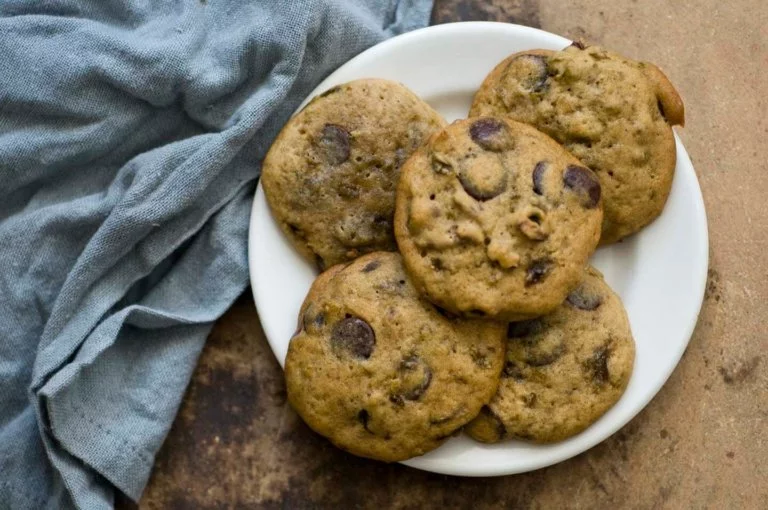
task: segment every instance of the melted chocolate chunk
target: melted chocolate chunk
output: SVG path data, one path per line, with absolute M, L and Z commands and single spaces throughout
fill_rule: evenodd
M 380 267 L 381 263 L 381 261 L 377 259 L 376 259 L 369 262 L 363 267 L 362 272 L 364 273 L 368 273 L 373 271 Z
M 364 247 L 386 243 L 392 236 L 392 226 L 389 218 L 379 215 L 371 216 L 363 214 L 349 214 L 340 220 L 334 232 L 336 238 L 346 246 L 351 247 Z
M 507 130 L 506 126 L 502 121 L 492 118 L 482 118 L 472 123 L 469 130 L 471 139 L 484 149 L 492 151 L 501 151 L 510 148 L 512 140 Z
M 552 264 L 551 261 L 544 259 L 540 259 L 532 262 L 529 266 L 526 273 L 525 284 L 526 287 L 536 284 L 544 280 L 552 268 Z
M 608 358 L 611 352 L 606 344 L 594 350 L 592 355 L 585 363 L 585 368 L 593 382 L 602 385 L 606 383 L 610 380 L 610 376 L 608 368 Z
M 535 367 L 545 366 L 551 364 L 559 359 L 565 353 L 565 346 L 561 339 L 554 346 L 550 345 L 543 345 L 541 341 L 537 342 L 533 345 L 528 346 L 525 350 L 525 362 L 529 365 Z
M 592 208 L 596 207 L 600 200 L 601 194 L 601 188 L 599 182 L 593 172 L 588 168 L 576 165 L 568 165 L 563 175 L 563 181 L 566 188 L 579 195 L 582 205 L 586 208 Z
M 357 359 L 368 359 L 372 354 L 375 344 L 375 336 L 374 332 L 368 323 L 357 317 L 351 316 L 342 320 L 335 324 L 331 333 L 331 343 L 334 349 L 338 353 L 345 353 Z
M 543 326 L 542 322 L 538 319 L 532 319 L 528 320 L 508 323 L 507 338 L 521 338 L 535 334 L 536 334 L 542 330 Z
M 325 315 L 322 311 L 316 314 L 314 312 L 314 307 L 310 305 L 306 310 L 303 317 L 302 323 L 303 329 L 311 332 L 315 332 L 321 328 L 325 325 Z
M 338 165 L 348 160 L 350 155 L 350 134 L 344 127 L 333 124 L 326 124 L 323 128 L 317 143 L 321 150 L 326 161 L 333 166 Z
M 432 378 L 432 372 L 429 366 L 423 359 L 416 355 L 410 355 L 402 360 L 398 367 L 398 377 L 403 381 L 403 388 L 397 393 L 390 396 L 390 401 L 398 405 L 403 405 L 405 400 L 412 401 L 420 399 L 430 386 Z
M 482 189 L 481 185 L 473 181 L 472 177 L 465 172 L 460 172 L 458 176 L 460 182 L 465 191 L 474 199 L 480 201 L 487 201 L 499 195 L 505 191 L 507 184 L 505 179 L 499 179 L 498 183 L 493 187 L 489 189 Z
M 493 425 L 494 431 L 497 436 L 496 440 L 499 440 L 505 438 L 507 434 L 506 428 L 500 418 L 487 406 L 483 406 L 481 410 L 480 414 L 490 421 Z
M 590 291 L 584 287 L 580 286 L 569 294 L 566 299 L 569 304 L 579 309 L 589 311 L 597 309 L 602 303 L 602 298 L 601 296 Z
M 533 92 L 542 92 L 547 86 L 548 73 L 547 58 L 541 55 L 525 54 L 514 58 L 508 66 L 516 68 L 517 73 L 514 75 L 519 77 L 522 85 Z

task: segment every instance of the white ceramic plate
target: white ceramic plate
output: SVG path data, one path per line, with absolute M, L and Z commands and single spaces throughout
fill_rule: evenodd
M 453 438 L 437 450 L 404 463 L 410 466 L 439 473 L 470 476 L 504 475 L 534 470 L 575 456 L 607 438 L 634 417 L 656 394 L 674 369 L 686 347 L 697 320 L 704 293 L 708 263 L 708 240 L 705 210 L 695 171 L 681 142 L 677 138 L 677 167 L 670 197 L 662 216 L 643 231 L 619 244 L 598 250 L 591 260 L 622 298 L 628 312 L 637 347 L 634 373 L 622 399 L 598 421 L 581 434 L 557 444 L 542 446 L 513 441 L 492 445 L 479 444 L 466 437 Z M 561 49 L 569 44 L 570 40 L 539 30 L 510 24 L 470 22 L 428 27 L 387 40 L 352 59 L 323 81 L 310 95 L 308 99 L 334 85 L 363 77 L 377 77 L 395 80 L 405 84 L 440 112 L 449 121 L 466 116 L 474 93 L 488 72 L 510 53 L 535 48 Z M 269 342 L 279 362 L 283 365 L 300 306 L 315 276 L 315 270 L 294 251 L 271 216 L 262 188 L 259 183 L 252 210 L 249 239 L 249 258 L 252 288 L 259 316 Z

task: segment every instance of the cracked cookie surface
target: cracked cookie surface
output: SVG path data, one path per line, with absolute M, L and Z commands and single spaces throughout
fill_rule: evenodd
M 509 437 L 545 443 L 559 441 L 579 433 L 595 421 L 617 402 L 626 388 L 632 372 L 634 360 L 634 344 L 627 316 L 619 297 L 610 289 L 596 269 L 588 268 L 579 284 L 556 311 L 546 317 L 509 324 L 505 366 L 499 388 L 493 399 L 465 429 L 469 436 L 483 442 L 496 442 Z
M 456 314 L 512 320 L 520 320 L 542 315 L 554 310 L 577 283 L 587 260 L 597 245 L 602 217 L 600 186 L 594 174 L 553 140 L 530 126 L 506 119 L 485 117 L 457 121 L 435 135 L 407 161 L 403 168 L 398 190 L 395 218 L 395 234 L 407 268 L 417 288 L 436 304 Z
M 612 243 L 639 230 L 658 216 L 663 209 L 670 191 L 676 160 L 676 147 L 671 125 L 684 124 L 684 108 L 681 98 L 664 74 L 653 64 L 630 60 L 596 46 L 589 47 L 576 43 L 562 51 L 532 50 L 513 54 L 502 62 L 487 76 L 473 101 L 469 116 L 507 115 L 518 121 L 530 124 L 557 140 L 598 175 L 603 190 L 604 210 L 601 244 Z
M 419 296 L 407 277 L 399 254 L 379 252 L 366 255 L 347 265 L 338 265 L 321 274 L 314 283 L 301 309 L 297 333 L 290 342 L 285 368 L 287 392 L 290 403 L 309 426 L 341 448 L 357 455 L 385 461 L 402 460 L 431 451 L 473 418 L 495 393 L 503 364 L 506 324 L 452 317 Z
M 440 115 L 403 85 L 390 81 L 378 79 L 362 79 L 334 87 L 316 97 L 300 112 L 287 123 L 271 147 L 264 161 L 261 180 L 272 213 L 285 234 L 304 257 L 318 265 L 321 270 L 372 251 L 392 251 L 396 249 L 392 228 L 396 186 L 400 167 L 410 154 L 431 134 L 446 124 Z

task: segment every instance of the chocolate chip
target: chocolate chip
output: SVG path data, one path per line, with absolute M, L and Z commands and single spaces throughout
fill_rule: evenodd
M 487 406 L 483 406 L 480 412 L 480 415 L 490 422 L 496 435 L 494 441 L 500 440 L 506 437 L 507 433 L 506 428 L 500 418 Z
M 504 366 L 502 374 L 502 377 L 509 378 L 513 378 L 519 381 L 524 379 L 524 375 L 520 367 L 513 361 L 507 361 Z
M 432 378 L 432 373 L 430 368 L 423 359 L 416 355 L 412 354 L 402 360 L 398 367 L 398 377 L 402 382 L 402 387 L 397 393 L 390 395 L 390 401 L 398 405 L 403 405 L 405 401 L 414 401 L 420 399 L 430 386 Z
M 475 182 L 471 174 L 466 171 L 461 171 L 458 175 L 459 181 L 466 192 L 474 199 L 480 201 L 487 201 L 499 195 L 505 191 L 507 186 L 507 182 L 506 175 L 497 176 L 496 182 L 490 186 Z
M 601 194 L 601 188 L 599 182 L 593 172 L 589 169 L 585 167 L 576 165 L 568 165 L 563 175 L 564 186 L 580 196 L 582 205 L 587 208 L 592 208 L 596 207 L 600 200 Z
M 508 73 L 514 67 L 514 76 L 519 79 L 523 87 L 535 92 L 541 92 L 546 88 L 548 76 L 547 58 L 541 55 L 524 54 L 517 57 L 512 60 L 507 68 Z
M 331 333 L 331 344 L 337 354 L 346 353 L 358 359 L 368 359 L 371 355 L 373 351 L 375 343 L 375 336 L 374 332 L 368 323 L 358 317 L 350 316 L 335 324 Z
M 348 160 L 350 155 L 350 134 L 344 127 L 333 124 L 326 124 L 322 130 L 318 141 L 318 145 L 323 153 L 325 160 L 332 165 L 338 165 Z
M 532 173 L 533 187 L 533 192 L 539 195 L 543 195 L 543 181 L 545 172 L 548 166 L 548 163 L 544 161 L 539 161 L 535 166 Z
M 534 341 L 528 343 L 525 348 L 524 355 L 524 359 L 527 364 L 534 367 L 541 367 L 551 364 L 559 359 L 565 353 L 565 345 L 561 338 L 550 338 L 549 336 L 544 338 L 537 337 Z
M 597 309 L 602 303 L 602 297 L 594 292 L 591 292 L 583 286 L 580 286 L 569 294 L 566 299 L 568 303 L 577 308 L 582 310 L 591 311 Z
M 469 130 L 472 140 L 484 149 L 492 151 L 501 151 L 510 148 L 512 141 L 508 132 L 505 124 L 501 121 L 491 118 L 482 118 L 472 123 Z
M 584 363 L 585 367 L 593 381 L 599 384 L 604 384 L 609 381 L 608 358 L 610 351 L 607 345 L 604 345 L 594 350 L 592 356 Z
M 381 264 L 380 260 L 376 259 L 369 262 L 363 267 L 362 272 L 364 273 L 368 273 L 373 271 L 377 269 Z
M 383 244 L 392 238 L 392 228 L 391 219 L 380 215 L 370 216 L 351 211 L 348 215 L 342 218 L 334 230 L 335 237 L 343 244 L 348 247 L 363 247 Z
M 528 267 L 525 280 L 525 286 L 527 287 L 541 282 L 549 273 L 552 267 L 551 261 L 545 259 L 541 259 L 532 262 Z
M 529 366 L 538 367 L 550 364 L 560 358 L 565 353 L 565 344 L 563 336 L 556 331 L 547 331 L 543 322 L 539 319 L 531 319 L 531 320 L 512 323 L 508 325 L 507 337 L 510 341 L 510 347 L 516 346 L 522 348 L 523 361 Z M 511 361 L 507 361 L 504 371 L 510 371 L 515 378 L 523 379 L 522 371 Z
M 325 325 L 325 315 L 322 311 L 316 314 L 314 312 L 315 308 L 310 305 L 306 310 L 304 314 L 302 322 L 304 330 L 308 330 L 311 332 L 315 332 L 320 328 Z
M 543 329 L 543 325 L 539 319 L 524 320 L 526 321 L 510 322 L 508 325 L 507 338 L 521 338 L 538 333 Z
M 571 47 L 575 47 L 581 50 L 583 50 L 587 48 L 587 46 L 583 41 L 579 40 L 574 40 L 570 45 Z
M 370 415 L 368 411 L 362 408 L 357 415 L 357 419 L 368 433 L 374 434 L 373 433 L 368 426 L 370 419 Z

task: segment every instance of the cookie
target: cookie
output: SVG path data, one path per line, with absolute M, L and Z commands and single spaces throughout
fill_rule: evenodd
M 300 253 L 323 269 L 373 251 L 396 251 L 392 228 L 396 186 L 401 164 L 432 133 L 446 124 L 439 114 L 401 84 L 381 79 L 363 79 L 336 86 L 319 95 L 287 123 L 271 147 L 263 163 L 262 184 L 273 215 L 283 231 Z
M 407 268 L 417 288 L 436 304 L 456 314 L 511 320 L 520 320 L 545 314 L 555 309 L 578 282 L 585 263 L 597 245 L 602 217 L 600 184 L 594 174 L 552 139 L 530 126 L 510 120 L 488 117 L 457 121 L 435 135 L 409 159 L 403 168 L 398 189 L 395 219 L 395 234 Z
M 419 296 L 406 275 L 400 254 L 380 252 L 366 255 L 347 265 L 336 266 L 320 275 L 313 285 L 301 309 L 298 331 L 290 343 L 285 368 L 288 400 L 309 426 L 341 448 L 357 455 L 385 461 L 398 461 L 423 454 L 435 448 L 474 417 L 495 393 L 503 366 L 505 325 L 493 322 L 452 318 Z
M 670 191 L 676 162 L 676 145 L 671 125 L 684 124 L 684 108 L 681 98 L 664 74 L 654 64 L 633 61 L 598 47 L 575 43 L 562 51 L 533 50 L 514 54 L 503 61 L 489 74 L 474 98 L 469 116 L 505 115 L 534 126 L 557 140 L 598 175 L 603 190 L 604 210 L 601 244 L 613 243 L 639 230 L 654 220 L 662 211 Z
M 632 372 L 634 360 L 634 344 L 627 316 L 619 297 L 611 290 L 597 270 L 588 268 L 579 287 L 569 294 L 563 305 L 550 315 L 530 321 L 509 324 L 505 367 L 498 392 L 490 403 L 465 429 L 470 436 L 482 442 L 496 442 L 506 438 L 515 438 L 544 443 L 559 441 L 579 433 L 595 421 L 617 402 L 625 390 Z

